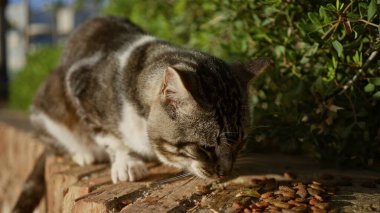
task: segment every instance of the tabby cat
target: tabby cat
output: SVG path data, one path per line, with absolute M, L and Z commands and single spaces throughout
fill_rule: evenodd
M 121 181 L 134 181 L 147 177 L 148 173 L 143 160 L 159 160 L 165 164 L 184 169 L 201 178 L 218 178 L 227 176 L 231 171 L 238 152 L 244 144 L 244 139 L 249 122 L 247 110 L 247 82 L 267 67 L 268 59 L 262 58 L 243 63 L 229 64 L 220 59 L 201 52 L 181 48 L 147 34 L 128 20 L 115 17 L 96 17 L 82 24 L 69 38 L 58 66 L 51 74 L 39 90 L 31 109 L 30 119 L 38 138 L 58 153 L 68 152 L 76 164 L 86 165 L 109 158 L 111 162 L 111 176 L 114 183 Z

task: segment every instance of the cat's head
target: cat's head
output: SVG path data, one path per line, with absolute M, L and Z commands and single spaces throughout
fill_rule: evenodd
M 165 71 L 159 96 L 151 109 L 148 124 L 148 134 L 158 158 L 164 163 L 185 169 L 202 178 L 215 178 L 224 177 L 230 174 L 238 153 L 244 144 L 245 131 L 249 122 L 249 118 L 247 103 L 247 85 L 250 79 L 254 78 L 267 67 L 269 60 L 265 58 L 258 59 L 245 63 L 230 65 L 216 58 L 207 58 L 199 63 L 187 65 L 181 64 L 170 66 Z

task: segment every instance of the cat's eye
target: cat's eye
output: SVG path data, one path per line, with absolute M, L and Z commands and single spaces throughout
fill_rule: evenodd
M 215 147 L 213 146 L 207 146 L 201 145 L 200 147 L 199 145 L 199 148 L 209 159 L 213 159 L 215 155 Z

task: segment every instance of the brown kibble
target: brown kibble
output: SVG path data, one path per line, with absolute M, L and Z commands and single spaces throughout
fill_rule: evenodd
M 301 186 L 305 185 L 301 182 L 297 182 L 293 183 L 293 188 L 299 188 L 297 187 Z
M 268 192 L 261 194 L 261 198 L 264 199 L 266 199 L 273 196 L 275 194 L 272 192 Z
M 300 207 L 304 209 L 307 209 L 308 205 L 304 203 L 300 203 L 300 205 L 296 207 Z
M 257 208 L 258 207 L 254 204 L 250 204 L 249 207 L 251 209 Z
M 285 192 L 285 191 L 281 193 L 284 197 L 293 198 L 295 197 L 295 193 L 293 192 Z
M 246 208 L 245 208 L 243 212 L 246 213 L 252 213 L 252 211 L 250 209 Z
M 323 180 L 330 180 L 334 179 L 334 176 L 332 174 L 324 173 L 326 174 L 322 174 L 320 178 Z
M 244 190 L 239 192 L 239 193 L 234 196 L 236 197 L 251 197 L 260 198 L 260 195 L 256 190 L 252 189 L 247 189 L 249 190 Z
M 308 188 L 307 191 L 309 194 L 313 196 L 321 194 L 319 193 L 321 192 L 317 190 L 312 188 Z
M 237 194 L 238 200 L 232 204 L 233 209 L 246 213 L 265 212 L 271 212 L 300 213 L 313 212 L 320 213 L 330 211 L 330 204 L 325 201 L 330 199 L 330 196 L 334 195 L 337 190 L 337 187 L 329 184 L 326 186 L 320 182 L 315 180 L 307 185 L 301 182 L 296 182 L 289 186 L 288 184 L 278 186 L 278 182 L 274 179 L 264 179 L 259 188 L 256 187 L 253 191 L 257 192 L 257 196 L 247 195 L 251 193 L 252 189 L 245 188 Z M 262 179 L 254 179 L 259 183 Z M 337 182 L 342 182 L 343 180 L 338 179 Z M 259 190 L 264 192 L 263 194 L 259 193 Z M 260 198 L 258 200 L 252 197 Z M 255 200 L 258 202 L 253 202 Z
M 295 197 L 295 190 L 293 188 L 286 186 L 279 186 L 280 194 L 284 196 L 284 197 L 293 198 Z
M 294 200 L 290 200 L 289 199 L 288 204 L 299 207 L 307 208 L 307 204 L 301 203 Z
M 296 207 L 291 208 L 291 210 L 297 213 L 303 213 L 307 212 L 307 206 L 305 207 L 300 206 L 296 206 Z
M 287 203 L 281 201 L 275 200 L 273 200 L 269 202 L 271 204 L 275 206 L 276 207 L 283 209 L 289 209 L 291 206 Z
M 281 213 L 297 213 L 292 209 L 282 209 Z
M 275 211 L 280 212 L 281 212 L 281 208 L 275 206 L 271 206 L 271 205 L 266 208 L 269 210 L 271 211 L 269 212 L 277 212 Z
M 376 184 L 374 182 L 366 181 L 368 182 L 364 182 L 360 185 L 363 187 L 368 188 L 376 188 Z
M 307 196 L 307 192 L 305 188 L 299 188 L 301 189 L 297 190 L 296 194 L 300 196 L 301 198 L 305 198 Z
M 324 192 L 325 191 L 320 185 L 314 184 L 309 184 L 309 188 L 310 187 L 316 190 Z
M 323 202 L 324 200 L 322 196 L 318 195 L 314 195 L 313 197 L 317 200 Z
M 268 202 L 275 199 L 275 197 L 268 197 L 270 198 L 262 199 L 262 200 L 266 202 Z
M 313 200 L 312 198 L 309 202 L 310 205 L 314 205 L 319 202 L 317 200 L 313 198 Z
M 259 201 L 261 202 L 256 202 L 254 205 L 259 208 L 266 208 L 269 204 L 268 203 L 264 201 Z
M 237 202 L 233 202 L 232 204 L 232 208 L 237 209 L 243 209 L 244 206 L 240 204 Z
M 291 198 L 290 197 L 286 197 L 281 194 L 280 194 L 276 196 L 275 200 L 283 202 L 286 202 L 290 200 Z
M 330 196 L 334 196 L 335 194 L 335 192 L 328 192 L 326 193 Z
M 296 191 L 292 188 L 287 186 L 279 186 L 279 190 L 285 192 L 290 192 L 294 193 Z
M 293 186 L 294 189 L 306 189 L 306 186 L 302 183 L 295 183 Z
M 312 213 L 327 213 L 327 211 L 323 209 L 318 208 L 314 206 L 313 206 L 310 208 Z
M 316 203 L 315 206 L 321 209 L 326 209 L 324 210 L 329 209 L 329 207 L 330 207 L 328 203 Z
M 288 179 L 292 179 L 293 180 L 297 178 L 297 175 L 292 172 L 287 171 L 283 173 L 283 176 Z
M 295 201 L 301 203 L 303 203 L 307 201 L 305 198 L 296 198 Z

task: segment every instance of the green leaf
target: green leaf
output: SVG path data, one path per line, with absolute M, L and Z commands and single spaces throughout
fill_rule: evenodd
M 376 7 L 376 0 L 371 0 L 371 1 L 368 7 L 368 20 L 370 20 L 375 16 L 377 8 Z
M 380 91 L 377 91 L 373 96 L 374 99 L 376 100 L 380 100 Z
M 333 104 L 329 106 L 328 109 L 333 112 L 339 112 L 337 111 L 342 110 L 345 108 L 338 106 L 337 106 Z
M 364 87 L 364 91 L 368 93 L 373 92 L 375 88 L 375 85 L 370 83 L 369 83 Z
M 323 23 L 327 23 L 331 21 L 330 20 L 327 14 L 325 7 L 321 6 L 319 9 L 319 14 L 322 19 L 323 17 Z
M 276 46 L 275 49 L 275 54 L 277 58 L 281 58 L 285 52 L 285 47 L 282 45 L 278 45 L 280 46 Z
M 376 77 L 378 78 L 371 78 L 369 79 L 370 83 L 371 83 L 377 86 L 380 86 L 380 77 Z
M 318 14 L 314 12 L 309 12 L 308 15 L 309 18 L 313 24 L 319 26 L 321 25 L 318 18 Z
M 333 68 L 336 69 L 338 64 L 335 57 L 333 56 L 332 60 Z
M 334 5 L 330 3 L 329 2 L 326 6 L 326 8 L 328 11 L 335 12 L 336 10 Z
M 335 40 L 332 42 L 332 44 L 334 48 L 337 52 L 339 57 L 342 56 L 343 52 L 343 47 L 341 43 L 339 41 Z
M 356 51 L 355 56 L 354 54 L 353 61 L 354 61 L 356 65 L 361 66 L 362 62 L 361 58 L 362 60 L 362 54 L 358 52 L 360 51 Z
M 334 71 L 336 71 L 335 68 L 331 67 L 329 67 L 328 70 L 327 76 L 327 80 L 330 81 L 334 79 L 335 77 L 336 72 Z
M 339 8 L 339 10 L 342 10 L 344 6 L 344 3 L 342 3 Z
M 338 0 L 336 0 L 336 9 L 339 10 L 340 5 L 340 1 Z

